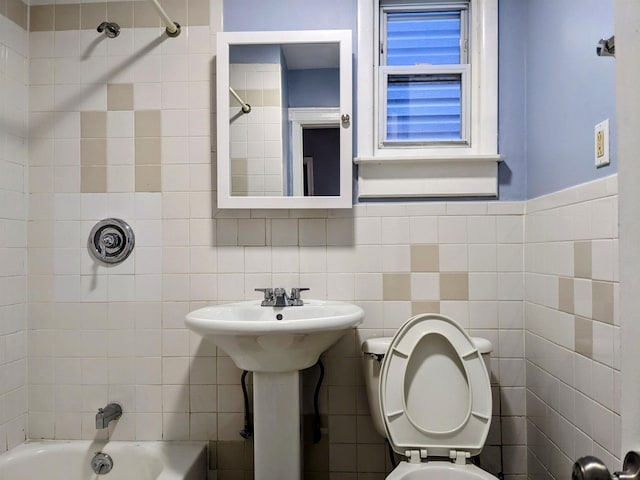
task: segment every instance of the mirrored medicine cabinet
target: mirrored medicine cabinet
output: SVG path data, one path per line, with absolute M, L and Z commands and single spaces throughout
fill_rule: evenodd
M 352 57 L 350 30 L 311 30 L 307 31 L 226 32 L 218 33 L 216 67 L 218 208 L 350 208 L 352 204 Z

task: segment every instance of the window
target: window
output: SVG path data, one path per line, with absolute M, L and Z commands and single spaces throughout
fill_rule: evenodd
M 380 146 L 423 145 L 458 142 L 468 144 L 468 132 L 467 97 L 469 77 L 468 52 L 468 13 L 467 4 L 454 5 L 428 5 L 417 8 L 380 6 L 379 101 L 380 120 L 379 129 Z
M 359 15 L 358 64 L 358 135 L 359 197 L 383 197 L 497 195 L 497 107 L 497 0 L 358 0 Z

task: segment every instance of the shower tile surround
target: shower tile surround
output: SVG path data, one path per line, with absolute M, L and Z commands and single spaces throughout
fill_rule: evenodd
M 27 218 L 27 171 L 28 71 L 28 58 L 27 5 L 19 0 L 0 1 L 0 120 L 0 225 L 0 379 L 0 453 L 23 442 L 27 425 Z
M 488 337 L 494 345 L 491 374 L 495 407 L 492 428 L 482 459 L 483 467 L 513 479 L 528 476 L 562 477 L 570 459 L 590 452 L 610 462 L 619 451 L 619 407 L 613 392 L 619 381 L 617 302 L 617 245 L 615 177 L 527 202 L 442 202 L 358 205 L 351 211 L 218 211 L 213 204 L 212 138 L 211 58 L 222 11 L 217 2 L 191 1 L 162 3 L 184 28 L 181 37 L 160 42 L 160 21 L 144 2 L 32 5 L 29 62 L 30 69 L 31 133 L 29 157 L 29 431 L 29 437 L 194 440 L 210 440 L 212 465 L 220 479 L 250 477 L 253 444 L 238 437 L 244 423 L 239 371 L 225 354 L 184 328 L 183 315 L 206 304 L 256 298 L 255 287 L 273 285 L 312 287 L 308 297 L 353 301 L 366 309 L 365 323 L 325 354 L 326 376 L 320 399 L 324 439 L 315 446 L 305 429 L 305 479 L 383 478 L 390 467 L 382 439 L 373 431 L 360 370 L 360 345 L 364 337 L 390 335 L 411 315 L 429 310 L 456 317 L 471 334 Z M 108 268 L 93 265 L 84 246 L 92 224 L 109 215 L 129 220 L 137 234 L 137 248 L 125 264 Z M 1 308 L 0 366 L 19 375 L 26 369 L 26 354 L 15 347 L 27 342 L 24 322 L 26 294 L 16 287 L 16 298 Z M 21 382 L 0 387 L 0 401 L 20 411 L 11 419 L 0 418 L 0 445 L 15 446 L 26 413 L 24 374 Z M 25 256 L 24 205 L 12 200 L 10 213 L 0 209 L 0 227 L 17 233 L 0 237 L 0 255 Z M 108 401 L 121 401 L 126 414 L 105 433 L 94 430 L 94 413 Z M 317 371 L 304 371 L 304 423 L 308 426 Z M 119 38 L 99 40 L 94 28 L 106 18 L 124 27 Z M 0 171 L 26 165 L 26 152 L 16 162 L 0 156 Z M 5 272 L 3 261 L 0 282 L 24 279 L 24 271 Z M 27 189 L 0 187 L 0 195 L 16 196 Z M 592 386 L 601 380 L 612 387 L 606 395 Z M 4 238 L 17 239 L 5 247 Z

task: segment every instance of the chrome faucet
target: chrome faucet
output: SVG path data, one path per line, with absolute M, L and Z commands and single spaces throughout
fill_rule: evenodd
M 99 408 L 98 412 L 95 417 L 96 423 L 96 429 L 102 429 L 107 428 L 110 422 L 119 418 L 123 414 L 122 409 L 120 405 L 116 403 L 112 402 L 103 408 Z
M 284 307 L 289 305 L 289 296 L 284 288 L 274 288 L 273 292 L 274 304 L 273 306 L 278 307 Z
M 300 292 L 309 290 L 309 288 L 291 288 L 291 294 L 288 294 L 284 288 L 256 288 L 255 291 L 263 292 L 264 296 L 260 306 L 286 307 L 287 306 L 303 306 L 303 301 L 300 296 Z

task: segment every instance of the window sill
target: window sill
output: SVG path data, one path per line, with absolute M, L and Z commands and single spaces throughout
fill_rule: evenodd
M 451 155 L 432 157 L 359 157 L 353 160 L 358 166 L 358 195 L 359 199 L 378 198 L 460 197 L 465 196 L 475 196 L 498 197 L 498 163 L 503 160 L 501 155 L 495 155 Z
M 488 162 L 501 162 L 504 158 L 499 154 L 480 155 L 472 154 L 461 154 L 463 155 L 411 156 L 386 156 L 364 157 L 358 157 L 354 158 L 354 163 L 359 165 L 362 164 L 414 164 L 450 162 L 453 163 Z

